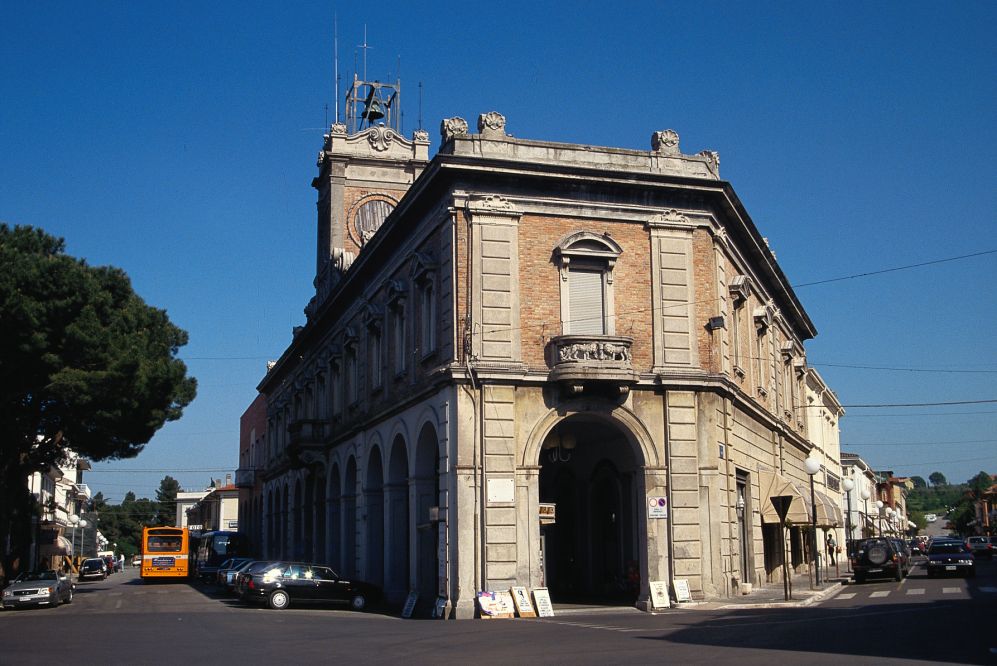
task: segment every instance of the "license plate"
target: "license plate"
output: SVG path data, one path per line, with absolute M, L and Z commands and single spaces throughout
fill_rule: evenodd
M 956 566 L 950 565 L 948 566 L 947 566 L 944 568 L 948 571 L 954 571 L 956 570 Z

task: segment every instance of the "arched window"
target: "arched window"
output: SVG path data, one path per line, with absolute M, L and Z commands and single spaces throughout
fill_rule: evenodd
M 613 268 L 623 249 L 607 234 L 601 235 L 584 231 L 571 234 L 560 242 L 553 252 L 559 268 L 560 280 L 562 334 L 585 335 L 615 335 L 615 320 L 613 286 Z

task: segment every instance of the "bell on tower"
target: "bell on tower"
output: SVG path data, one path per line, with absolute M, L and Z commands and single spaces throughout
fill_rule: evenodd
M 400 115 L 399 111 L 400 79 L 391 84 L 378 81 L 364 81 L 354 74 L 354 79 L 346 95 L 346 116 L 347 132 L 353 134 L 375 125 L 384 125 L 396 132 L 400 132 Z

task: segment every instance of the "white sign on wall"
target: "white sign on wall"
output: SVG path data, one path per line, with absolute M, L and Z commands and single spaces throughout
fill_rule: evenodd
M 515 482 L 513 478 L 489 478 L 487 482 L 487 499 L 488 503 L 513 503 L 515 498 Z
M 667 498 L 664 496 L 648 496 L 648 519 L 667 519 L 668 515 L 668 509 Z

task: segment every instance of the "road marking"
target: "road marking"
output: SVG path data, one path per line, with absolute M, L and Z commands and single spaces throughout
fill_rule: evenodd
M 911 589 L 907 590 L 906 594 L 909 595 L 924 595 L 925 593 L 925 589 L 921 588 L 922 589 Z
M 870 598 L 883 598 L 889 596 L 890 591 L 875 591 L 870 594 Z
M 962 592 L 962 588 L 956 587 L 943 587 L 942 592 L 945 594 L 957 594 Z
M 122 599 L 118 599 L 115 605 L 115 610 L 119 609 L 122 607 L 123 601 Z
M 838 600 L 839 599 L 845 599 L 845 600 L 854 598 L 856 595 L 856 593 L 841 593 L 837 595 Z

